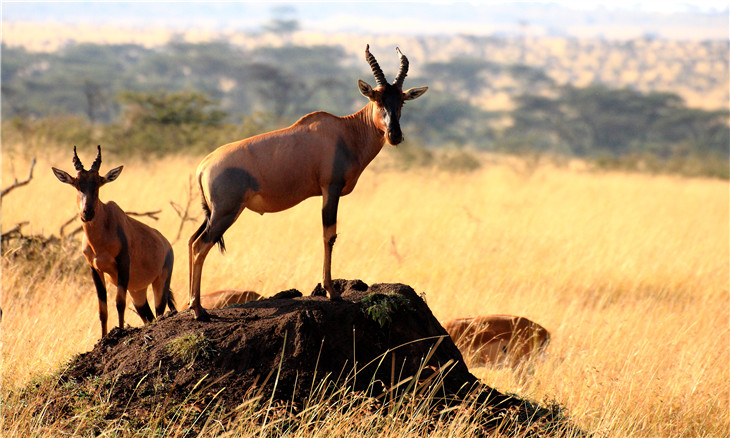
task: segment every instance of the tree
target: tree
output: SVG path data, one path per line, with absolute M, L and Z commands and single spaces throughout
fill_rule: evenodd
M 632 153 L 645 152 L 650 145 L 653 150 L 664 155 L 672 154 L 676 145 L 681 143 L 697 152 L 704 150 L 727 154 L 728 137 L 728 111 L 709 111 L 687 108 L 680 97 L 672 93 L 651 93 L 645 94 L 627 88 L 611 89 L 604 86 L 594 86 L 582 88 L 568 86 L 562 88 L 558 97 L 524 95 L 515 100 L 517 105 L 512 112 L 513 126 L 507 131 L 508 135 L 533 135 L 538 132 L 550 140 L 548 147 L 559 150 L 564 145 L 575 155 L 598 155 L 621 156 Z
M 275 34 L 283 38 L 284 40 L 289 41 L 292 34 L 300 29 L 300 23 L 295 17 L 297 12 L 296 8 L 289 6 L 276 6 L 271 8 L 272 17 L 270 21 L 263 25 L 263 31 Z
M 190 91 L 169 92 L 163 90 L 150 93 L 126 91 L 120 94 L 119 100 L 124 109 L 119 123 L 107 127 L 105 137 L 112 137 L 111 148 L 117 152 L 137 152 L 161 154 L 171 152 L 177 152 L 183 149 L 200 149 L 204 150 L 220 145 L 219 135 L 226 113 L 218 109 L 216 102 L 201 93 Z
M 127 91 L 120 94 L 119 100 L 126 108 L 124 115 L 124 124 L 148 123 L 160 125 L 176 125 L 193 124 L 209 126 L 215 126 L 220 124 L 226 115 L 223 111 L 211 107 L 215 102 L 199 92 L 190 91 L 170 92 L 162 90 L 157 92 L 148 93 Z

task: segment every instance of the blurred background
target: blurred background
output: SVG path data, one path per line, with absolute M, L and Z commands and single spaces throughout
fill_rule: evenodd
M 397 45 L 410 58 L 411 66 L 404 88 L 429 85 L 429 93 L 404 112 L 402 121 L 408 142 L 398 150 L 408 165 L 433 165 L 431 150 L 440 149 L 586 160 L 601 167 L 728 178 L 729 141 L 728 4 L 722 1 L 680 2 L 387 2 L 352 3 L 336 2 L 155 3 L 151 2 L 2 3 L 2 145 L 34 144 L 101 144 L 117 155 L 184 153 L 202 154 L 226 142 L 291 124 L 306 113 L 319 109 L 346 116 L 366 104 L 357 89 L 357 78 L 374 83 L 363 53 L 367 43 L 391 81 L 398 69 Z

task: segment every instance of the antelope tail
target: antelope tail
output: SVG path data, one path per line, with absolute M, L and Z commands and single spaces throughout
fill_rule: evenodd
M 175 300 L 170 287 L 173 267 L 174 263 L 174 255 L 171 247 L 165 259 L 163 268 L 167 273 L 167 277 L 165 283 L 163 287 L 163 291 L 162 302 L 165 303 L 170 310 L 175 311 L 177 310 Z
M 199 179 L 202 202 L 202 207 L 205 213 L 205 220 L 196 234 L 207 233 L 210 237 L 210 226 L 211 210 L 206 199 L 203 191 L 202 184 Z M 221 253 L 225 253 L 226 249 L 222 234 L 221 236 L 213 237 L 218 245 Z
M 167 287 L 164 292 L 165 298 L 162 298 L 166 300 L 169 309 L 174 311 L 178 310 L 176 308 L 176 303 L 174 297 L 172 293 L 171 288 Z

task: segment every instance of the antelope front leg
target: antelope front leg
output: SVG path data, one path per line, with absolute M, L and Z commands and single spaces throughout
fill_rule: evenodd
M 107 305 L 107 292 L 104 280 L 103 275 L 91 266 L 91 272 L 97 293 L 99 308 L 99 317 L 101 325 L 102 339 L 107 333 L 107 320 L 108 316 Z
M 324 248 L 323 285 L 330 297 L 330 300 L 337 301 L 342 301 L 339 292 L 335 291 L 332 284 L 331 271 L 331 264 L 333 247 L 337 236 L 336 231 L 337 214 L 338 204 L 342 189 L 342 185 L 330 185 L 323 193 L 323 205 L 322 212 L 323 232 Z
M 126 294 L 129 282 L 130 259 L 127 246 L 125 241 L 123 241 L 122 249 L 115 259 L 117 272 L 117 283 L 116 304 L 119 321 L 119 328 L 123 330 L 124 328 L 124 314 L 126 306 Z
M 119 329 L 124 329 L 124 316 L 126 305 L 126 289 L 120 286 L 117 286 L 116 299 L 116 306 L 118 315 L 119 325 Z

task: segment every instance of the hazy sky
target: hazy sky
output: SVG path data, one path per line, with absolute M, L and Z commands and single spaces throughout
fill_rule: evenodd
M 635 1 L 537 0 L 528 2 L 482 1 L 454 2 L 440 1 L 418 2 L 399 1 L 379 2 L 261 2 L 20 2 L 2 1 L 3 22 L 54 22 L 72 24 L 160 27 L 183 30 L 192 28 L 243 31 L 256 31 L 277 12 L 282 17 L 295 19 L 300 22 L 302 30 L 326 32 L 435 34 L 459 33 L 482 34 L 520 32 L 519 23 L 528 24 L 535 34 L 571 34 L 571 29 L 581 28 L 582 33 L 594 29 L 597 35 L 606 34 L 606 29 L 616 25 L 641 33 L 666 34 L 668 29 L 690 26 L 714 38 L 727 34 L 728 22 L 728 2 L 716 0 L 684 1 Z M 706 31 L 710 28 L 715 29 L 713 34 Z

